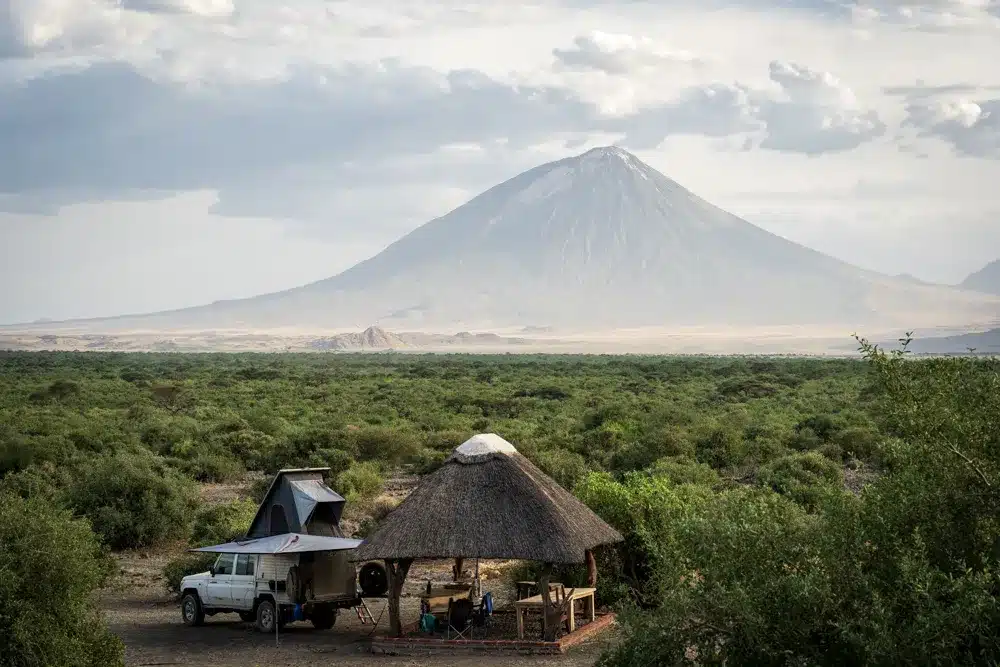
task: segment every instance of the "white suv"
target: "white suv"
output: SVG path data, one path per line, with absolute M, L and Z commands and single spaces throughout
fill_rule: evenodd
M 210 571 L 185 577 L 180 584 L 182 618 L 186 625 L 193 626 L 202 624 L 206 615 L 237 612 L 242 620 L 254 623 L 261 632 L 274 633 L 276 621 L 282 624 L 298 620 L 308 620 L 319 630 L 333 627 L 339 609 L 357 606 L 360 602 L 353 567 L 349 568 L 350 581 L 344 577 L 330 578 L 330 573 L 343 570 L 329 567 L 325 558 L 315 558 L 310 554 L 262 555 L 221 553 Z

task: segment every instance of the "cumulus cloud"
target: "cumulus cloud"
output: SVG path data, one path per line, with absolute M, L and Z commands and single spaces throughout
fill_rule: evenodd
M 1000 28 L 1000 1 L 996 0 L 869 0 L 863 5 L 856 5 L 853 10 L 853 19 L 859 23 L 868 23 L 880 21 L 898 24 L 914 29 L 938 32 L 989 30 Z
M 202 17 L 226 17 L 232 15 L 236 9 L 232 0 L 117 0 L 124 9 L 155 13 L 159 12 L 168 13 L 189 14 Z
M 6 158 L 0 165 L 0 194 L 33 194 L 29 201 L 55 200 L 50 206 L 97 198 L 117 198 L 130 191 L 216 190 L 221 195 L 219 210 L 247 215 L 255 212 L 233 202 L 262 202 L 259 192 L 274 199 L 261 206 L 269 215 L 302 214 L 302 202 L 358 178 L 357 165 L 380 165 L 412 155 L 430 155 L 445 145 L 502 143 L 512 151 L 562 136 L 567 141 L 580 134 L 602 132 L 624 135 L 630 148 L 656 147 L 667 135 L 749 136 L 763 149 L 808 154 L 848 150 L 880 135 L 886 129 L 875 113 L 861 106 L 849 88 L 830 74 L 783 62 L 771 63 L 769 88 L 720 83 L 689 87 L 673 100 L 610 119 L 571 88 L 550 85 L 517 85 L 500 81 L 476 70 L 439 71 L 388 60 L 373 65 L 297 66 L 270 80 L 217 81 L 194 87 L 153 79 L 124 64 L 102 63 L 83 70 L 52 73 L 0 90 L 6 102 L 0 110 L 0 135 Z M 7 198 L 0 206 L 21 206 Z
M 906 125 L 916 128 L 922 136 L 938 138 L 948 143 L 961 153 L 970 156 L 995 159 L 1000 159 L 1000 99 L 974 101 L 969 99 L 961 98 L 950 100 L 935 99 L 914 101 L 906 106 L 907 116 Z
M 590 34 L 576 37 L 571 48 L 563 49 L 557 48 L 552 51 L 559 67 L 571 70 L 594 70 L 613 75 L 633 74 L 641 70 L 665 67 L 673 64 L 690 65 L 700 65 L 704 63 L 703 59 L 687 51 L 672 51 L 660 49 L 653 40 L 645 37 L 638 38 L 625 34 L 617 34 L 595 31 Z
M 876 112 L 861 105 L 851 89 L 830 73 L 814 71 L 798 64 L 774 61 L 770 65 L 771 88 L 759 89 L 740 84 L 716 84 L 690 89 L 678 102 L 642 113 L 635 127 L 622 126 L 628 135 L 628 142 L 639 148 L 652 148 L 670 134 L 703 134 L 709 136 L 722 136 L 744 133 L 752 134 L 751 143 L 767 149 L 812 155 L 849 150 L 884 134 L 887 128 Z
M 123 65 L 99 65 L 84 71 L 45 76 L 4 91 L 5 103 L 0 110 L 0 138 L 5 148 L 5 159 L 0 165 L 0 192 L 13 193 L 43 189 L 90 188 L 107 192 L 144 188 L 178 190 L 223 189 L 291 169 L 324 169 L 356 160 L 374 162 L 395 154 L 426 151 L 448 143 L 504 138 L 513 145 L 527 145 L 563 128 L 584 126 L 592 111 L 568 92 L 549 88 L 515 88 L 473 71 L 436 72 L 386 61 L 377 67 L 302 68 L 283 81 L 191 88 L 154 82 Z

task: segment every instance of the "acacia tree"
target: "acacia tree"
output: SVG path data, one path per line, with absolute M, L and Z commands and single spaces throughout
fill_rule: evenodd
M 26 498 L 0 492 L 0 633 L 4 648 L 0 652 L 0 667 L 45 667 L 52 665 L 71 667 L 112 667 L 123 664 L 124 647 L 120 639 L 106 628 L 96 606 L 93 592 L 111 572 L 110 562 L 103 554 L 97 537 L 86 520 L 76 519 L 43 498 Z
M 817 513 L 808 516 L 791 503 L 739 490 L 717 492 L 712 500 L 687 505 L 672 521 L 655 527 L 639 522 L 648 551 L 670 554 L 661 608 L 653 613 L 624 614 L 625 640 L 601 659 L 602 666 L 701 664 L 753 665 L 927 664 L 996 664 L 1000 659 L 1000 615 L 998 575 L 1000 483 L 1000 362 L 965 358 L 915 360 L 908 357 L 906 337 L 901 348 L 888 353 L 859 338 L 861 350 L 871 369 L 868 405 L 886 440 L 879 453 L 887 470 L 858 497 L 828 488 L 816 499 Z M 623 503 L 635 506 L 618 510 L 619 517 L 641 516 L 648 503 L 623 485 Z M 617 527 L 634 533 L 635 520 L 624 518 Z M 677 566 L 693 576 L 676 577 Z

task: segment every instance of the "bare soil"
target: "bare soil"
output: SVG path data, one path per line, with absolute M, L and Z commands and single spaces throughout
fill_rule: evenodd
M 362 624 L 354 610 L 342 610 L 333 629 L 319 632 L 308 623 L 294 623 L 280 631 L 277 644 L 274 635 L 263 636 L 233 613 L 207 617 L 204 627 L 190 628 L 182 624 L 178 599 L 167 591 L 160 573 L 165 564 L 185 551 L 186 544 L 180 543 L 164 549 L 117 554 L 120 574 L 99 596 L 110 629 L 124 639 L 127 666 L 200 665 L 216 667 L 283 666 L 303 666 L 338 664 L 363 664 L 393 666 L 428 664 L 428 658 L 373 655 L 368 650 L 366 640 L 372 630 L 371 624 Z M 590 667 L 615 637 L 612 630 L 558 657 L 466 655 L 433 657 L 434 666 L 449 667 L 494 665 L 501 667 L 561 665 L 567 667 Z M 408 576 L 400 606 L 404 623 L 418 619 L 420 593 L 427 580 L 444 581 L 451 579 L 451 561 L 415 562 Z M 484 589 L 492 591 L 499 606 L 513 598 L 508 572 L 515 562 L 484 562 L 479 566 Z M 245 495 L 250 479 L 234 484 L 203 485 L 200 493 L 205 504 L 225 502 Z M 398 500 L 406 496 L 418 478 L 405 472 L 387 481 L 385 495 Z M 372 615 L 379 619 L 377 630 L 384 633 L 389 623 L 384 600 L 370 600 L 369 605 Z M 464 569 L 472 569 L 474 562 L 467 562 Z
M 207 618 L 204 626 L 190 629 L 181 622 L 179 602 L 164 590 L 158 571 L 175 553 L 125 554 L 118 557 L 123 574 L 101 594 L 101 603 L 110 628 L 123 639 L 126 647 L 126 664 L 130 666 L 201 665 L 216 667 L 283 666 L 302 666 L 338 664 L 363 664 L 395 666 L 428 664 L 427 657 L 393 657 L 370 654 L 365 640 L 373 628 L 362 624 L 353 610 L 342 610 L 333 630 L 317 631 L 308 623 L 293 623 L 280 632 L 277 645 L 274 636 L 260 634 L 232 613 Z M 615 637 L 612 631 L 573 649 L 566 656 L 552 657 L 469 655 L 455 656 L 434 656 L 435 666 L 449 667 L 495 665 L 499 667 L 560 665 L 566 667 L 590 667 Z M 428 563 L 414 565 L 401 605 L 405 620 L 416 620 L 418 602 L 415 596 L 427 578 L 444 579 L 449 563 Z M 378 617 L 385 604 L 384 600 L 369 601 L 373 615 Z M 388 613 L 381 617 L 378 628 L 382 632 L 388 624 Z M 502 590 L 501 580 L 496 579 L 489 585 L 491 590 Z M 494 567 L 498 577 L 502 569 Z

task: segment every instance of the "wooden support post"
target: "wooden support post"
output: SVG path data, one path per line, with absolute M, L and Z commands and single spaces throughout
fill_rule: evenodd
M 404 559 L 399 561 L 385 560 L 388 575 L 389 591 L 389 597 L 388 602 L 390 630 L 391 636 L 402 637 L 402 625 L 400 615 L 400 600 L 403 584 L 413 559 Z
M 551 563 L 544 563 L 539 578 L 539 585 L 543 603 L 542 615 L 543 631 L 543 641 L 555 641 L 556 632 L 558 625 L 558 620 L 553 621 L 552 615 L 553 609 L 550 588 L 550 583 L 553 567 Z
M 464 562 L 464 559 L 461 557 L 456 557 L 453 569 L 453 581 L 457 582 L 461 579 Z
M 586 550 L 585 552 L 586 568 L 587 566 L 588 587 L 596 588 L 598 573 L 596 559 L 592 550 Z

